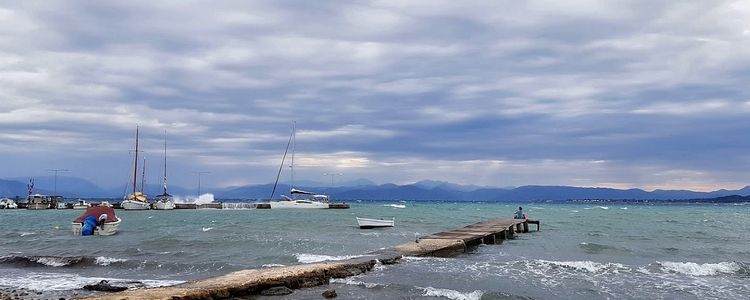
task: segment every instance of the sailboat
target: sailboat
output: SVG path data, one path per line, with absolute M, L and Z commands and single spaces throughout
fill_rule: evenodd
M 139 131 L 138 126 L 136 132 L 135 153 L 133 177 L 133 192 L 125 197 L 121 203 L 121 207 L 126 210 L 148 210 L 150 207 L 147 197 L 143 192 L 143 182 L 141 187 L 141 191 L 137 191 L 137 182 L 138 160 Z M 143 175 L 145 178 L 145 168 Z
M 272 209 L 277 208 L 316 208 L 320 209 L 325 208 L 329 208 L 329 197 L 326 195 L 318 194 L 311 192 L 301 190 L 294 188 L 294 161 L 296 138 L 296 123 L 293 123 L 292 132 L 284 154 L 277 178 L 272 192 L 271 199 L 273 199 L 273 195 L 275 192 L 276 185 L 278 182 L 279 176 L 283 167 L 285 158 L 290 145 L 292 146 L 292 155 L 290 167 L 291 179 L 291 186 L 290 193 L 293 197 L 296 195 L 305 195 L 310 196 L 305 199 L 297 199 L 288 197 L 284 195 L 280 196 L 284 199 L 277 201 L 271 201 L 270 205 Z
M 173 196 L 167 193 L 167 154 L 166 135 L 165 131 L 164 148 L 164 163 L 163 186 L 163 194 L 155 196 L 155 201 L 152 207 L 157 210 L 171 210 L 175 208 Z

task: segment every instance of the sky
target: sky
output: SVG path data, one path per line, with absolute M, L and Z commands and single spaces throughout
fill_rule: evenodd
M 59 175 L 81 177 L 103 186 L 121 186 L 131 179 L 135 129 L 139 125 L 148 181 L 159 182 L 164 136 L 167 140 L 170 183 L 188 187 L 197 186 L 197 172 L 202 172 L 203 186 L 222 187 L 274 182 L 292 126 L 296 122 L 295 178 L 325 182 L 333 173 L 335 182 L 364 178 L 380 183 L 406 183 L 429 179 L 488 186 L 563 185 L 624 188 L 712 190 L 750 185 L 750 90 L 750 1 L 604 1 L 586 0 L 552 1 L 135 1 L 0 1 L 0 178 L 52 175 L 48 169 L 69 169 Z M 289 177 L 289 168 L 283 168 L 282 180 Z

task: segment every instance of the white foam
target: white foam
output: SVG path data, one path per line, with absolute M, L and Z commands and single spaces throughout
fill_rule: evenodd
M 128 260 L 126 259 L 115 258 L 100 256 L 95 259 L 95 264 L 101 265 L 103 266 L 107 266 L 113 263 L 122 262 L 124 262 Z
M 329 283 L 336 283 L 349 285 L 362 286 L 368 288 L 374 288 L 380 285 L 375 283 L 370 283 L 354 280 L 356 279 L 348 278 L 332 278 Z
M 626 210 L 629 208 L 627 207 L 622 207 L 619 209 Z
M 546 266 L 553 266 L 569 268 L 580 270 L 593 273 L 601 272 L 611 268 L 619 269 L 626 267 L 621 264 L 615 263 L 608 263 L 604 264 L 596 262 L 590 261 L 556 261 L 538 260 L 534 261 Z
M 60 291 L 81 289 L 84 285 L 99 283 L 102 280 L 107 280 L 113 284 L 128 285 L 127 282 L 132 282 L 135 280 L 129 279 L 106 278 L 90 277 L 86 277 L 75 274 L 57 273 L 41 273 L 33 272 L 18 276 L 4 276 L 0 277 L 0 286 L 6 286 L 19 288 L 23 288 L 36 291 Z M 146 287 L 155 287 L 179 284 L 185 281 L 165 280 L 143 280 L 137 279 Z
M 599 206 L 600 209 L 607 210 L 610 208 L 606 206 Z
M 706 276 L 715 275 L 721 273 L 733 273 L 740 270 L 740 265 L 734 262 L 730 262 L 708 263 L 700 264 L 692 262 L 658 262 L 664 270 L 692 276 Z
M 70 260 L 65 258 L 55 257 L 32 257 L 34 258 L 30 258 L 30 260 L 47 266 L 56 267 L 62 267 L 70 264 Z
M 402 257 L 402 260 L 409 261 L 438 261 L 442 262 L 446 261 L 453 260 L 452 258 L 436 257 L 425 257 L 409 256 L 406 256 Z
M 463 293 L 455 290 L 447 289 L 443 289 L 431 287 L 421 288 L 425 292 L 422 296 L 431 297 L 443 297 L 454 300 L 480 300 L 484 292 L 477 290 L 467 293 Z
M 283 267 L 286 265 L 280 264 L 264 264 L 261 266 L 265 268 L 278 267 Z
M 406 205 L 402 204 L 387 204 L 383 206 L 389 207 L 398 208 L 406 208 Z
M 34 232 L 21 232 L 20 235 L 21 237 L 26 236 L 33 235 L 37 234 Z
M 213 229 L 213 227 L 203 227 L 202 230 L 204 232 L 206 232 Z
M 191 196 L 185 196 L 184 198 L 179 196 L 174 196 L 173 200 L 174 198 L 175 203 L 188 203 L 199 204 L 197 205 L 211 203 L 214 201 L 214 195 L 210 193 L 204 193 L 197 197 L 193 195 Z
M 352 256 L 331 256 L 327 255 L 309 254 L 297 254 L 295 255 L 299 263 L 311 263 L 334 260 L 344 260 L 353 258 L 362 257 L 362 255 Z

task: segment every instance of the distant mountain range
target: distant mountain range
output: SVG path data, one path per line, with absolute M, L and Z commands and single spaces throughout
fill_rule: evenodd
M 295 187 L 301 189 L 329 195 L 335 200 L 433 200 L 456 201 L 507 201 L 524 202 L 529 201 L 599 199 L 626 200 L 678 200 L 726 197 L 735 195 L 746 196 L 750 195 L 750 185 L 738 190 L 720 190 L 709 192 L 700 192 L 685 190 L 662 190 L 646 191 L 639 189 L 624 189 L 558 186 L 543 186 L 533 185 L 517 187 L 500 188 L 469 185 L 461 185 L 448 182 L 427 180 L 405 185 L 387 184 L 377 184 L 366 179 L 359 179 L 353 181 L 339 182 L 334 186 L 325 183 L 310 181 L 300 181 Z M 80 197 L 95 198 L 120 198 L 129 190 L 125 186 L 114 188 L 102 188 L 84 179 L 72 177 L 57 177 L 57 194 L 72 198 Z M 204 188 L 203 192 L 213 193 L 216 199 L 269 199 L 274 184 L 259 184 L 225 188 Z M 12 178 L 0 180 L 0 196 L 26 196 L 26 183 L 28 179 Z M 50 177 L 36 177 L 37 186 L 43 182 L 44 189 L 35 189 L 35 193 L 52 194 L 49 182 L 54 179 Z M 169 186 L 169 193 L 181 196 L 197 194 L 196 189 L 190 189 L 177 186 Z M 287 183 L 282 183 L 277 186 L 274 198 L 278 198 L 282 194 L 287 194 L 291 186 Z M 161 193 L 161 185 L 146 185 L 146 193 L 152 195 Z

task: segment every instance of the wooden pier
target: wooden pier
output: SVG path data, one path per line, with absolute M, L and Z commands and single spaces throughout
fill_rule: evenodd
M 512 239 L 518 234 L 529 232 L 529 224 L 536 224 L 539 231 L 539 220 L 500 219 L 481 222 L 460 228 L 421 237 L 412 242 L 389 248 L 368 253 L 361 257 L 351 259 L 298 265 L 237 271 L 221 276 L 201 280 L 197 280 L 173 286 L 133 290 L 90 297 L 84 299 L 161 299 L 168 300 L 191 299 L 228 299 L 234 297 L 257 295 L 270 288 L 284 286 L 293 289 L 310 287 L 327 284 L 331 278 L 341 278 L 361 274 L 370 270 L 379 262 L 383 264 L 397 263 L 403 256 L 438 256 L 442 257 L 453 256 L 469 251 L 471 247 L 481 244 L 500 244 L 503 240 Z

